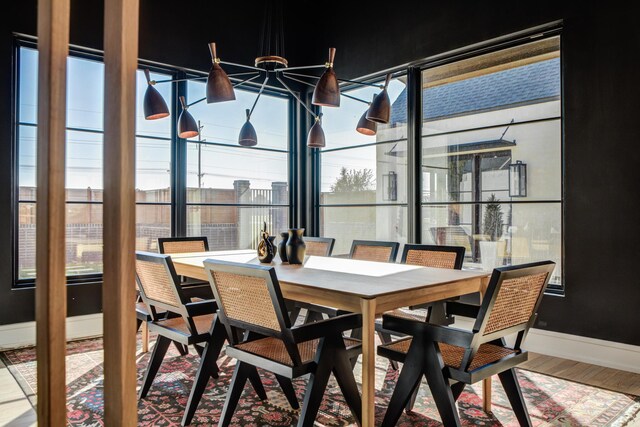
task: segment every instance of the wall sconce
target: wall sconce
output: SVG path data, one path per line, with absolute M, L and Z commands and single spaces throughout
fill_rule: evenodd
M 527 174 L 526 165 L 519 160 L 514 163 L 509 165 L 509 197 L 527 197 Z
M 383 174 L 383 201 L 397 201 L 397 175 L 394 171 L 390 171 L 389 174 Z

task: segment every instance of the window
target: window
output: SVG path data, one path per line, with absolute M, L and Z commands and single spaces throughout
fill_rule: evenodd
M 100 275 L 102 271 L 103 131 L 104 66 L 96 56 L 72 52 L 68 59 L 66 191 L 67 208 L 66 243 L 67 273 L 69 277 L 86 278 Z M 32 44 L 24 43 L 17 48 L 18 65 L 16 130 L 18 183 L 17 196 L 17 283 L 32 283 L 35 276 L 36 147 L 37 123 L 37 84 L 38 52 Z M 171 235 L 171 191 L 170 184 L 171 162 L 171 120 L 153 122 L 145 121 L 142 115 L 142 103 L 145 79 L 139 70 L 138 77 L 136 150 L 137 154 L 136 187 L 137 215 L 137 249 L 155 250 L 155 237 Z M 171 85 L 157 87 L 166 99 L 171 99 Z M 172 78 L 169 74 L 151 73 L 154 79 Z
M 192 106 L 189 111 L 200 120 L 201 131 L 200 140 L 187 140 L 187 236 L 208 236 L 210 249 L 238 249 L 255 248 L 259 239 L 259 232 L 265 222 L 271 236 L 289 228 L 289 136 L 289 97 L 263 93 L 253 113 L 251 121 L 257 131 L 258 145 L 250 148 L 239 146 L 237 142 L 239 131 L 245 120 L 245 109 L 252 105 L 256 96 L 255 92 L 236 89 L 236 101 L 216 104 L 199 103 Z M 202 98 L 205 92 L 205 82 L 191 81 L 187 85 L 187 97 L 190 103 Z
M 489 269 L 498 266 L 550 259 L 558 263 L 550 284 L 562 286 L 562 137 L 560 39 L 556 36 L 424 70 L 422 74 L 423 97 L 422 156 L 422 243 L 463 245 L 467 248 L 465 266 Z M 526 165 L 526 194 L 518 195 L 517 189 L 510 188 L 510 166 L 518 161 Z
M 326 148 L 320 152 L 320 235 L 336 238 L 334 254 L 344 254 L 349 252 L 352 239 L 384 240 L 406 242 L 407 236 L 407 189 L 406 182 L 407 172 L 406 149 L 407 139 L 405 86 L 404 78 L 396 78 L 391 80 L 388 90 L 392 105 L 392 123 L 388 125 L 379 125 L 376 136 L 364 136 L 355 131 L 355 125 L 367 107 L 366 103 L 342 96 L 340 109 L 323 108 L 323 126 L 326 138 Z M 379 90 L 373 86 L 344 92 L 351 96 L 369 102 Z

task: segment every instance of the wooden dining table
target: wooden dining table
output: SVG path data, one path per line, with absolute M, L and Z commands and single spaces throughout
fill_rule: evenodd
M 476 292 L 484 292 L 488 283 L 490 273 L 485 271 L 468 271 L 421 267 L 404 264 L 374 262 L 331 257 L 308 256 L 302 265 L 292 265 L 275 260 L 271 264 L 275 269 L 284 298 L 314 304 L 319 304 L 362 314 L 362 425 L 366 427 L 373 426 L 375 419 L 375 320 L 385 312 L 393 309 L 438 301 Z M 259 264 L 255 250 L 228 250 L 207 252 L 174 254 L 172 258 L 177 274 L 202 280 L 209 280 L 203 264 L 205 259 L 213 259 L 252 264 Z M 490 391 L 485 383 L 485 399 Z

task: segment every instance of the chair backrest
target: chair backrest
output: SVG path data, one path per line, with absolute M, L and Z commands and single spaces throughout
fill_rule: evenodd
M 202 236 L 200 237 L 180 237 L 158 238 L 158 249 L 161 254 L 169 254 L 195 252 L 204 252 L 209 251 L 208 240 L 206 236 Z
M 186 314 L 185 304 L 189 302 L 183 293 L 170 256 L 156 253 L 136 251 L 136 281 L 140 295 L 146 305 L 150 308 L 153 320 L 156 320 L 156 307 L 165 310 L 179 314 Z
M 351 259 L 382 262 L 395 262 L 395 261 L 399 247 L 399 242 L 374 241 L 360 240 L 354 240 L 351 247 L 350 256 Z
M 319 237 L 303 237 L 306 245 L 306 255 L 317 256 L 323 256 L 327 257 L 331 256 L 335 242 L 335 238 Z
M 519 334 L 516 344 L 518 348 L 527 331 L 533 324 L 538 308 L 555 266 L 555 262 L 549 261 L 539 262 L 498 268 L 494 269 L 489 285 L 486 292 L 473 330 L 482 336 L 481 342 L 491 341 L 518 332 Z
M 204 266 L 208 274 L 213 293 L 219 308 L 219 318 L 226 328 L 231 344 L 237 344 L 239 339 L 238 329 L 278 338 L 282 340 L 294 364 L 301 364 L 301 358 L 291 330 L 291 325 L 284 300 L 275 271 L 273 267 L 209 259 L 204 261 Z
M 447 246 L 431 245 L 405 244 L 402 255 L 401 262 L 407 264 L 428 267 L 451 269 L 461 269 L 464 260 L 465 248 L 461 246 Z

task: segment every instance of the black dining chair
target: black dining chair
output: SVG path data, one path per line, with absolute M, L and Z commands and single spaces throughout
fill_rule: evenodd
M 177 254 L 196 252 L 209 252 L 208 238 L 205 236 L 190 236 L 188 237 L 168 237 L 158 238 L 158 249 L 159 253 L 172 255 Z M 186 294 L 190 297 L 195 297 L 205 299 L 213 299 L 208 282 L 192 278 L 180 276 L 180 282 Z
M 389 315 L 382 316 L 384 329 L 399 331 L 410 336 L 378 347 L 378 355 L 404 363 L 382 424 L 383 427 L 394 426 L 420 383 L 421 379 L 425 376 L 443 423 L 446 427 L 461 426 L 455 403 L 467 384 L 472 384 L 497 374 L 521 426 L 532 426 L 514 368 L 528 359 L 528 353 L 521 348 L 528 331 L 535 321 L 538 308 L 555 266 L 551 261 L 540 262 L 494 269 L 486 292 L 480 307 L 453 301 L 446 309 L 455 314 L 475 318 L 474 328 L 470 331 Z M 507 346 L 504 337 L 516 334 L 514 346 Z
M 291 379 L 310 374 L 299 419 L 298 426 L 309 426 L 313 425 L 331 373 L 333 373 L 349 407 L 358 421 L 361 417 L 361 400 L 349 360 L 353 355 L 361 351 L 360 341 L 342 337 L 342 333 L 361 324 L 361 314 L 349 314 L 318 322 L 292 327 L 274 267 L 243 264 L 207 259 L 204 264 L 209 276 L 214 295 L 219 303 L 219 317 L 231 340 L 225 351 L 229 357 L 235 358 L 237 362 L 219 421 L 219 427 L 229 425 L 247 379 L 258 368 L 274 373 L 292 407 L 297 408 L 298 404 Z M 240 329 L 246 332 L 241 340 L 238 332 Z

